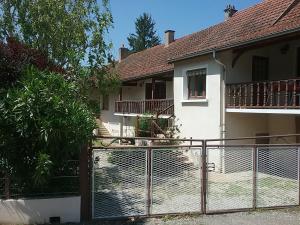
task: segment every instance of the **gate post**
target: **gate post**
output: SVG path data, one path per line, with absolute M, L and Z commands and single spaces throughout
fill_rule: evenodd
M 147 167 L 146 171 L 147 175 L 147 192 L 146 209 L 147 210 L 146 212 L 147 216 L 150 216 L 151 212 L 151 189 L 152 181 L 151 183 L 152 171 L 152 148 L 150 145 L 149 148 L 147 150 L 147 158 L 146 156 L 147 162 Z
M 203 140 L 202 154 L 201 159 L 202 163 L 201 166 L 202 170 L 201 183 L 201 212 L 204 214 L 206 214 L 206 202 L 207 180 L 207 160 L 207 145 L 206 140 Z
M 90 179 L 90 175 L 91 175 L 89 170 L 90 168 L 89 164 L 90 162 L 90 149 L 88 144 L 82 146 L 80 154 L 79 169 L 80 190 L 81 200 L 81 221 L 86 221 L 91 220 L 92 215 L 91 214 L 91 196 Z
M 257 152 L 258 150 L 256 145 L 254 148 L 253 146 L 253 182 L 252 180 L 253 184 L 253 209 L 254 211 L 257 207 L 257 164 L 258 166 L 257 158 L 257 154 L 258 156 Z

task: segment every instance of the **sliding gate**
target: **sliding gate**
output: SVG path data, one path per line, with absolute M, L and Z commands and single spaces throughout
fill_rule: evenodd
M 185 148 L 180 147 L 170 148 L 135 148 L 94 149 L 93 153 L 92 194 L 92 210 L 93 218 L 113 218 L 137 216 L 146 216 L 164 214 L 201 212 L 201 147 Z
M 258 208 L 269 208 L 293 206 L 299 206 L 300 174 L 300 144 L 270 144 L 266 145 L 246 144 L 228 144 L 229 138 L 221 144 L 220 140 L 203 140 L 200 145 L 183 145 L 188 142 L 185 138 L 180 145 L 166 146 L 126 147 L 93 148 L 92 195 L 92 214 L 94 219 L 102 219 L 170 214 L 204 213 L 254 210 Z M 244 139 L 236 139 L 240 141 Z

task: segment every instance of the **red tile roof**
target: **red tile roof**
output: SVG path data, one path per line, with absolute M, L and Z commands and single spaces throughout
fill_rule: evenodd
M 290 32 L 294 32 L 300 30 L 300 0 L 264 0 L 263 2 L 241 11 L 237 12 L 233 17 L 226 21 L 203 30 L 178 39 L 167 47 L 160 45 L 129 56 L 118 64 L 118 72 L 123 80 L 131 79 L 169 72 L 173 70 L 173 64 L 167 63 L 211 52 L 213 50 L 221 50 L 241 45 L 263 39 L 267 39 L 277 35 L 284 35 Z

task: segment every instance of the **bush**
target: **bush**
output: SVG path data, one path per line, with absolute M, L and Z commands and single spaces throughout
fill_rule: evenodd
M 60 74 L 45 71 L 43 72 L 35 68 L 30 68 L 25 70 L 14 86 L 7 89 L 1 93 L 0 104 L 0 169 L 8 173 L 21 183 L 25 183 L 23 189 L 29 189 L 33 186 L 37 186 L 46 185 L 55 172 L 64 166 L 66 160 L 77 158 L 82 145 L 92 138 L 92 132 L 96 125 L 92 114 L 86 104 L 76 97 L 78 90 L 75 84 L 66 82 Z

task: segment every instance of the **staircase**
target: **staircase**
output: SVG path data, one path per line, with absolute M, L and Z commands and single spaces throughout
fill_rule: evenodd
M 103 136 L 111 136 L 110 132 L 109 132 L 105 126 L 103 124 L 101 120 L 97 119 L 98 131 L 98 135 Z

